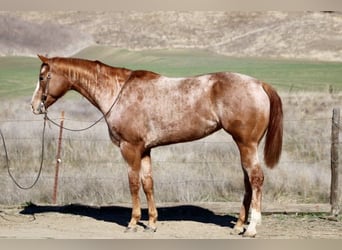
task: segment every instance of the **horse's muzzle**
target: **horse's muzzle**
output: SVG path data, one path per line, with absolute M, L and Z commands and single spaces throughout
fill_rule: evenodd
M 37 106 L 39 107 L 34 107 L 33 103 L 32 105 L 31 103 L 32 112 L 36 115 L 42 114 L 46 113 L 46 109 L 44 103 L 42 102 Z

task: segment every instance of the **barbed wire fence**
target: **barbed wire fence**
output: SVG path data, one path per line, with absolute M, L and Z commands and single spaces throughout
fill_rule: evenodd
M 58 139 L 58 130 L 50 128 L 47 149 L 48 153 L 45 157 L 47 171 L 43 178 L 51 184 L 55 178 L 53 167 L 59 158 L 63 168 L 59 177 L 60 186 L 64 186 L 71 182 L 83 182 L 85 186 L 91 181 L 101 187 L 99 192 L 112 183 L 120 183 L 122 189 L 128 189 L 127 179 L 125 170 L 121 171 L 119 175 L 112 175 L 108 172 L 97 171 L 89 172 L 82 170 L 82 165 L 108 168 L 112 166 L 121 165 L 125 164 L 119 152 L 108 148 L 114 148 L 109 139 L 105 123 L 101 121 L 99 130 L 104 132 L 89 135 L 85 134 L 66 133 L 62 139 L 62 153 L 60 157 L 55 156 Z M 153 161 L 154 168 L 164 165 L 172 166 L 165 170 L 174 169 L 190 168 L 194 165 L 201 165 L 205 168 L 214 165 L 220 166 L 240 164 L 237 150 L 232 140 L 220 140 L 215 138 L 209 141 L 204 140 L 192 142 L 190 147 L 194 147 L 191 151 L 193 155 L 188 157 L 184 153 L 179 157 L 156 157 Z M 330 194 L 328 198 L 333 206 L 332 213 L 339 213 L 339 206 L 340 202 L 338 174 L 341 170 L 338 167 L 339 157 L 329 155 L 330 151 L 319 152 L 323 148 L 330 148 L 331 144 L 335 144 L 335 153 L 341 150 L 337 135 L 337 144 L 326 131 L 322 137 L 311 133 L 304 142 L 299 142 L 294 138 L 285 138 L 283 147 L 284 151 L 297 151 L 299 146 L 316 148 L 317 152 L 304 151 L 306 155 L 293 158 L 286 158 L 279 163 L 283 165 L 304 166 L 314 164 L 315 159 L 320 163 L 337 163 L 337 167 L 329 164 L 335 177 L 332 177 Z M 9 136 L 5 136 L 15 153 L 10 152 L 11 157 L 15 156 L 20 158 L 11 159 L 11 163 L 15 163 L 15 161 L 24 162 L 23 158 L 27 157 L 26 147 L 30 148 L 31 165 L 35 165 L 37 154 L 33 146 L 28 145 L 38 138 L 33 134 L 19 134 L 14 133 Z M 155 180 L 157 189 L 164 185 L 181 185 L 185 186 L 190 182 L 197 187 L 205 182 L 218 186 L 222 185 L 226 186 L 227 176 L 215 176 L 203 174 L 203 176 L 197 175 L 192 178 L 165 178 L 161 181 Z M 284 121 L 284 125 L 304 129 L 312 124 L 320 123 L 331 127 L 333 117 L 329 113 L 324 117 L 307 117 L 303 119 L 287 117 Z M 6 124 L 10 127 L 19 127 L 22 123 L 39 124 L 42 120 L 32 119 L 0 119 L 0 124 Z M 20 181 L 29 181 L 33 179 L 32 175 L 34 167 L 22 168 L 16 164 L 14 168 L 21 169 L 15 172 Z M 227 143 L 231 146 L 228 153 L 236 156 L 223 158 L 211 155 L 212 148 L 227 147 Z M 77 127 L 83 127 L 83 123 L 92 123 L 84 120 L 69 118 L 64 118 L 65 122 Z M 1 170 L 0 183 L 8 184 L 8 176 L 3 172 L 3 154 L 0 154 Z M 88 154 L 77 157 L 78 152 L 83 151 L 82 147 L 89 147 Z M 76 176 L 74 170 L 67 174 L 66 165 L 76 169 L 80 172 Z M 111 152 L 113 160 L 102 156 Z M 60 122 L 60 117 L 54 117 L 55 122 Z M 89 151 L 96 151 L 90 155 Z M 338 123 L 337 129 L 341 129 Z M 178 152 L 175 148 L 170 149 L 173 150 Z

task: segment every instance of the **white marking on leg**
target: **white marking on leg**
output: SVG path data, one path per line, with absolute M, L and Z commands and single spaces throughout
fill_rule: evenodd
M 256 210 L 257 209 L 252 208 L 251 211 L 251 222 L 253 221 L 257 224 L 255 225 L 260 225 L 261 223 L 261 213 Z
M 249 236 L 255 236 L 257 232 L 256 231 L 256 225 L 260 225 L 261 223 L 261 213 L 257 211 L 258 210 L 252 208 L 251 211 L 251 220 L 249 225 L 248 226 L 247 230 L 245 234 Z

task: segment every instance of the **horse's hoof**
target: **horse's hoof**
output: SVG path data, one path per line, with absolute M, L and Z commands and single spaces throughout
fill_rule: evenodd
M 248 238 L 255 238 L 256 236 L 256 232 L 251 232 L 247 231 L 241 236 Z
M 244 228 L 242 227 L 234 227 L 230 234 L 233 235 L 242 235 L 244 232 Z
M 136 226 L 132 227 L 133 226 L 130 226 L 126 227 L 126 228 L 124 232 L 127 233 L 133 233 L 137 232 L 137 227 Z
M 155 227 L 146 226 L 144 230 L 144 232 L 151 233 L 153 233 L 157 231 L 157 228 Z

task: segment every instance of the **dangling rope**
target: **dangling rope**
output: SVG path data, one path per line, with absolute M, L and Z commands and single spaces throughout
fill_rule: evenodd
M 5 139 L 1 130 L 0 128 L 0 133 L 2 140 L 5 153 L 6 162 L 6 166 L 8 173 L 12 180 L 18 188 L 25 190 L 31 189 L 35 186 L 39 179 L 41 174 L 44 160 L 44 153 L 45 135 L 46 121 L 48 120 L 53 124 L 63 129 L 74 132 L 78 132 L 87 130 L 91 128 L 97 124 L 109 114 L 119 99 L 122 93 L 123 89 L 123 87 L 122 87 L 118 95 L 115 99 L 110 108 L 110 109 L 91 125 L 85 128 L 79 129 L 73 129 L 67 128 L 58 124 L 48 117 L 47 112 L 44 113 L 44 122 L 42 136 L 41 158 L 40 167 L 36 178 L 32 185 L 26 187 L 19 184 L 12 174 L 10 168 L 9 160 Z
M 44 122 L 42 134 L 42 138 L 41 157 L 40 167 L 36 178 L 32 185 L 25 187 L 19 184 L 12 174 L 10 168 L 9 159 L 6 145 L 4 137 L 2 132 L 0 128 L 0 133 L 2 140 L 4 148 L 6 161 L 6 166 L 9 175 L 17 187 L 21 189 L 26 190 L 33 188 L 39 180 L 42 170 L 44 159 L 44 153 L 45 135 L 46 121 L 48 120 L 53 124 L 63 129 L 74 132 L 78 132 L 87 130 L 91 128 L 97 124 L 103 119 L 111 112 L 113 108 L 120 98 L 124 89 L 126 85 L 126 83 L 125 83 L 120 90 L 114 101 L 107 112 L 102 115 L 99 119 L 89 126 L 81 129 L 73 129 L 67 128 L 58 124 L 48 117 L 47 112 L 44 112 Z
M 44 160 L 44 151 L 45 137 L 45 133 L 46 123 L 47 117 L 45 113 L 44 119 L 44 123 L 43 127 L 41 143 L 42 143 L 41 150 L 41 158 L 40 167 L 36 178 L 32 185 L 26 187 L 19 184 L 12 174 L 10 168 L 9 159 L 6 145 L 4 136 L 1 130 L 0 128 L 0 133 L 2 140 L 5 154 L 6 162 L 6 166 L 8 173 L 12 180 L 18 188 L 25 190 L 31 189 L 35 186 L 39 179 L 41 174 Z
M 93 127 L 107 117 L 107 116 L 112 110 L 116 104 L 119 100 L 125 87 L 126 87 L 126 83 L 124 83 L 118 94 L 114 100 L 108 111 L 102 115 L 97 120 L 87 127 L 76 129 L 69 128 L 62 126 L 54 121 L 47 115 L 47 111 L 43 114 L 45 114 L 45 120 L 49 120 L 52 124 L 62 129 L 73 132 L 81 132 L 89 129 Z
M 52 124 L 62 129 L 73 132 L 81 132 L 89 129 L 93 127 L 97 124 L 103 119 L 104 119 L 105 115 L 103 115 L 97 120 L 89 126 L 84 128 L 79 129 L 75 129 L 69 128 L 62 126 L 56 122 L 52 120 L 49 116 L 48 117 L 46 112 L 45 114 L 45 119 L 49 120 Z

